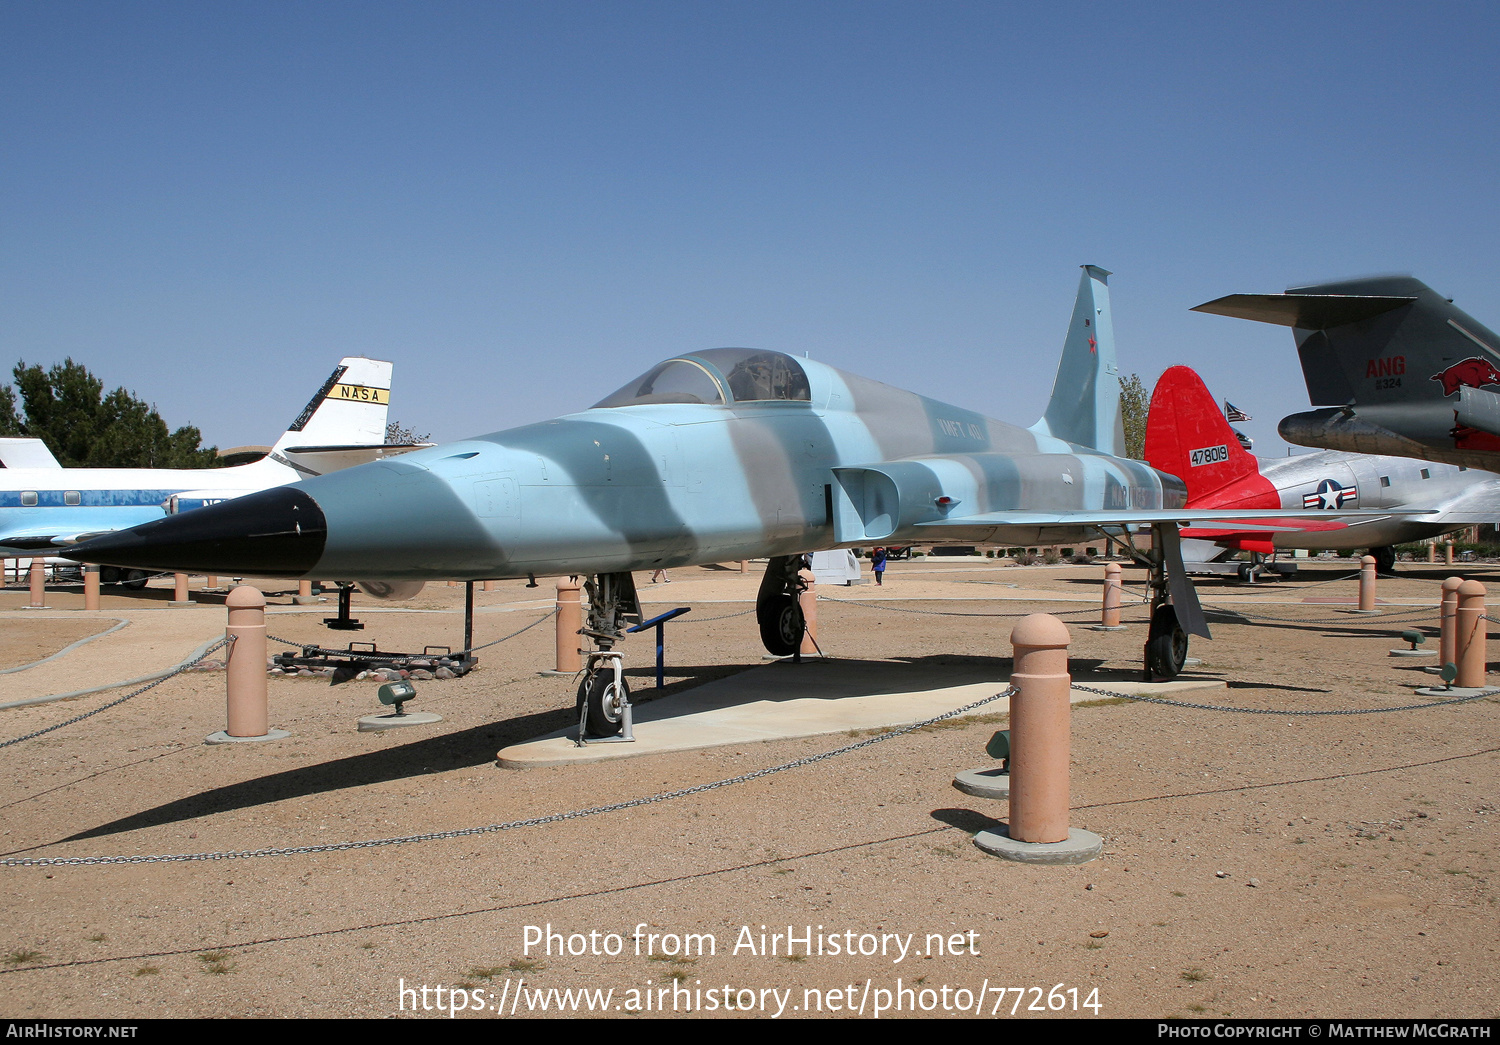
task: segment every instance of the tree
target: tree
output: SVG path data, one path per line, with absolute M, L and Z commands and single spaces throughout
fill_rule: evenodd
M 1126 457 L 1138 460 L 1143 459 L 1147 416 L 1149 404 L 1149 394 L 1138 374 L 1132 373 L 1121 380 L 1121 411 L 1126 447 Z
M 403 445 L 425 443 L 430 440 L 430 434 L 417 434 L 414 429 L 401 426 L 397 421 L 393 420 L 387 423 L 385 434 L 385 440 L 386 444 Z
M 121 387 L 104 395 L 103 382 L 70 358 L 47 369 L 19 361 L 13 372 L 15 387 L 0 386 L 0 432 L 40 438 L 64 467 L 118 467 L 173 468 L 216 467 L 221 463 L 214 447 L 202 448 L 200 430 L 188 425 L 171 432 L 155 409 Z M 17 391 L 22 399 L 24 416 L 17 416 L 15 401 Z

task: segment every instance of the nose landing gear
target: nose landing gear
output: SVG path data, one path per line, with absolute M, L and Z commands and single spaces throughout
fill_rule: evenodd
M 632 573 L 596 574 L 585 583 L 584 589 L 588 597 L 588 615 L 581 633 L 593 640 L 596 648 L 588 653 L 577 694 L 579 718 L 579 745 L 591 742 L 633 742 L 631 708 L 628 685 L 623 676 L 623 655 L 613 649 L 627 626 L 641 623 L 642 615 Z

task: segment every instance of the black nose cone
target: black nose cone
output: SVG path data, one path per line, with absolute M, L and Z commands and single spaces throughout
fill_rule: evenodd
M 231 499 L 73 545 L 60 554 L 75 561 L 166 572 L 295 577 L 310 572 L 322 555 L 328 530 L 322 509 L 308 494 L 289 485 Z

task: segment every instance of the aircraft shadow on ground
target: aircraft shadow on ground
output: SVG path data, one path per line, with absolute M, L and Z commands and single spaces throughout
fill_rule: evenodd
M 492 763 L 496 752 L 508 744 L 577 726 L 577 716 L 572 706 L 503 720 L 327 762 L 273 773 L 176 799 L 62 838 L 59 842 L 74 842 L 152 828 L 352 788 L 433 775 Z M 818 673 L 841 666 L 850 669 L 835 698 L 858 697 L 987 682 L 1003 683 L 1012 670 L 1011 658 L 950 654 L 921 657 L 775 665 L 778 672 Z M 634 700 L 645 705 L 660 696 L 683 695 L 704 681 L 712 681 L 744 669 L 742 665 L 669 666 L 669 674 L 678 680 L 662 691 L 648 688 L 655 668 L 633 667 L 628 673 L 636 689 Z M 1096 658 L 1076 658 L 1069 664 L 1077 682 L 1089 684 L 1138 679 L 1139 671 L 1133 668 L 1097 670 L 1104 662 Z M 745 692 L 745 701 L 792 700 L 807 695 L 791 684 L 769 694 L 763 689 Z M 701 710 L 689 699 L 679 704 L 682 715 Z M 1240 682 L 1247 687 L 1291 690 L 1295 687 Z M 1213 671 L 1194 674 L 1213 678 Z
M 535 714 L 414 741 L 407 744 L 271 774 L 215 788 L 156 806 L 63 838 L 63 842 L 84 840 L 144 829 L 346 789 L 449 772 L 494 762 L 496 750 L 518 739 L 562 729 L 577 719 L 570 709 Z
M 493 763 L 497 751 L 508 744 L 576 726 L 578 717 L 571 706 L 557 710 L 526 715 L 310 766 L 296 768 L 214 788 L 156 806 L 65 837 L 62 842 L 80 841 L 151 828 L 350 788 L 433 775 Z M 855 697 L 918 687 L 902 684 L 927 677 L 929 685 L 957 685 L 1009 676 L 1011 659 L 954 655 L 940 655 L 892 661 L 839 661 L 865 668 L 839 696 Z M 647 688 L 655 667 L 632 668 L 628 673 L 639 704 L 693 689 L 696 685 L 743 670 L 743 666 L 669 666 L 672 677 L 689 676 L 660 691 Z M 802 666 L 808 673 L 826 670 L 830 665 L 809 663 Z M 747 702 L 767 699 L 765 693 L 746 693 Z M 697 710 L 690 700 L 680 704 L 683 715 Z M 794 687 L 786 687 L 785 700 L 799 696 Z M 1079 661 L 1080 666 L 1094 667 L 1099 661 Z M 777 670 L 797 670 L 791 664 Z

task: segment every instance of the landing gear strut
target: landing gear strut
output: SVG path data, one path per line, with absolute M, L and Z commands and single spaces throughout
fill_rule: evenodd
M 772 656 L 788 656 L 796 654 L 799 650 L 806 625 L 799 598 L 807 586 L 798 573 L 805 567 L 806 559 L 804 555 L 774 557 L 770 559 L 757 595 L 756 614 L 763 645 Z
M 577 694 L 580 720 L 580 743 L 588 739 L 621 742 L 633 742 L 629 689 L 622 672 L 622 654 L 613 650 L 627 626 L 641 623 L 642 615 L 632 573 L 597 574 L 585 582 L 584 589 L 588 597 L 588 615 L 581 633 L 593 640 L 596 649 L 589 652 Z
M 1175 527 L 1169 535 L 1162 526 L 1153 526 L 1153 540 L 1149 558 L 1149 588 L 1151 596 L 1151 620 L 1144 650 L 1145 680 L 1150 681 L 1175 677 L 1185 665 L 1188 647 L 1188 636 L 1179 622 L 1176 610 L 1170 601 L 1170 580 L 1167 568 L 1166 541 L 1177 537 Z

